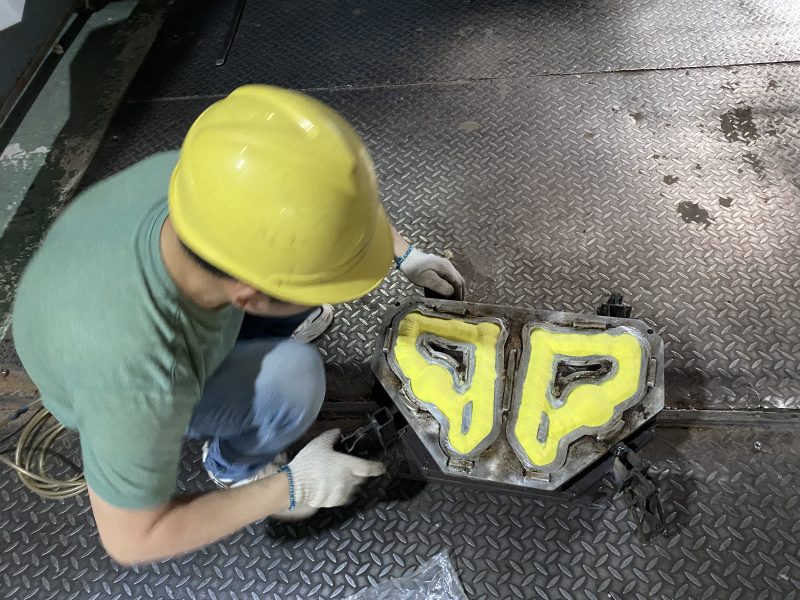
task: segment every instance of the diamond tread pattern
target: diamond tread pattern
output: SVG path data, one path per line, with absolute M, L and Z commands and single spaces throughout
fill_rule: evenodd
M 691 0 L 641 0 L 637 2 L 594 0 L 520 2 L 513 0 L 411 0 L 399 3 L 393 0 L 322 0 L 310 6 L 304 2 L 249 0 L 227 61 L 223 67 L 215 66 L 235 3 L 177 1 L 130 93 L 135 98 L 177 97 L 226 93 L 242 83 L 259 82 L 298 88 L 315 88 L 457 80 L 526 77 L 534 75 L 656 69 L 792 61 L 800 60 L 800 4 L 786 0 L 717 0 L 708 3 Z
M 800 64 L 688 69 L 692 67 L 800 60 L 800 3 L 781 0 L 647 0 L 635 3 L 595 0 L 523 2 L 318 2 L 313 9 L 302 3 L 249 1 L 227 65 L 213 67 L 234 4 L 205 1 L 177 2 L 90 169 L 86 184 L 161 149 L 177 148 L 189 124 L 214 97 L 148 102 L 149 98 L 223 94 L 249 80 L 318 89 L 312 93 L 341 110 L 362 132 L 375 157 L 388 207 L 399 228 L 425 247 L 450 252 L 470 281 L 470 300 L 591 312 L 611 289 L 619 289 L 666 341 L 667 404 L 674 408 L 800 408 L 800 99 Z M 430 485 L 414 497 L 404 497 L 408 486 L 376 484 L 360 496 L 355 508 L 327 511 L 306 526 L 256 524 L 191 556 L 146 567 L 121 570 L 101 551 L 86 497 L 57 503 L 41 501 L 5 470 L 0 480 L 0 597 L 17 599 L 182 598 L 285 600 L 344 597 L 372 583 L 406 573 L 427 556 L 450 549 L 470 599 L 800 599 L 800 478 L 798 435 L 747 430 L 662 428 L 643 454 L 657 463 L 671 532 L 647 545 L 635 539 L 630 513 Z M 322 343 L 335 397 L 368 395 L 373 385 L 368 366 L 384 307 L 413 289 L 394 273 L 379 291 L 341 309 Z M 184 456 L 181 488 L 194 491 L 207 486 L 193 445 Z M 659 72 L 602 73 L 638 69 L 672 69 Z
M 468 298 L 475 301 L 591 313 L 611 290 L 620 289 L 635 307 L 634 314 L 652 324 L 666 342 L 666 405 L 675 408 L 800 408 L 800 210 L 800 65 L 778 65 L 626 74 L 596 74 L 424 86 L 314 92 L 353 120 L 373 152 L 388 209 L 399 229 L 422 246 L 451 253 L 469 281 Z M 100 178 L 159 149 L 178 147 L 187 127 L 212 99 L 126 104 L 118 114 L 87 178 Z M 368 366 L 385 305 L 414 290 L 396 273 L 368 298 L 337 309 L 334 324 L 321 342 L 333 380 L 346 383 L 341 392 L 353 396 L 369 394 L 373 380 Z
M 797 600 L 800 596 L 800 525 L 795 517 L 800 503 L 800 439 L 795 433 L 720 429 L 661 429 L 644 453 L 657 467 L 671 531 L 649 544 L 637 540 L 628 510 L 587 506 L 430 485 L 413 496 L 407 483 L 377 484 L 361 494 L 354 507 L 327 511 L 302 526 L 258 523 L 196 554 L 150 566 L 126 569 L 113 564 L 101 548 L 86 497 L 49 503 L 30 493 L 8 472 L 0 480 L 0 539 L 4 548 L 0 569 L 0 597 L 17 600 L 88 599 L 165 599 L 286 600 L 343 598 L 375 582 L 407 573 L 425 558 L 445 549 L 451 552 L 468 596 L 471 600 L 580 598 L 656 600 L 730 598 Z M 192 445 L 184 456 L 181 488 L 192 491 L 209 487 L 200 471 L 198 447 Z

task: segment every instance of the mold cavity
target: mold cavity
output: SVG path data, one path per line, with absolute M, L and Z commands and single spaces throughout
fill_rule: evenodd
M 553 398 L 560 398 L 568 386 L 573 383 L 580 380 L 585 380 L 598 381 L 610 374 L 613 368 L 613 361 L 601 358 L 582 361 L 574 360 L 561 360 L 556 364 L 555 375 L 552 388 Z
M 446 362 L 455 374 L 460 382 L 466 382 L 468 371 L 468 353 L 463 347 L 453 344 L 449 344 L 441 340 L 435 340 L 431 339 L 423 342 L 423 347 L 429 354 L 433 358 Z

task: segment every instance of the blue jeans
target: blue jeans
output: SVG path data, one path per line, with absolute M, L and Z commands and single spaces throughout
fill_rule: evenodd
M 316 347 L 291 340 L 288 336 L 306 315 L 299 316 L 274 323 L 256 322 L 256 331 L 269 337 L 248 336 L 246 323 L 234 349 L 208 381 L 190 422 L 188 434 L 190 438 L 211 438 L 204 466 L 219 479 L 238 481 L 247 477 L 271 461 L 276 455 L 302 436 L 316 419 L 325 396 L 325 372 L 322 358 Z

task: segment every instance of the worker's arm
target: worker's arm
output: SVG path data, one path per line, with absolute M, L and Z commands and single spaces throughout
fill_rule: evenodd
M 463 277 L 451 262 L 446 258 L 426 253 L 411 245 L 396 229 L 392 226 L 393 248 L 394 256 L 399 262 L 399 269 L 412 283 L 421 287 L 430 289 L 445 297 L 451 297 L 455 299 L 463 299 L 465 287 L 465 281 Z
M 296 506 L 325 507 L 340 506 L 349 503 L 360 485 L 369 477 L 377 476 L 385 472 L 382 464 L 346 455 L 332 450 L 340 431 L 332 430 L 319 436 L 302 449 L 290 464 L 293 497 L 290 493 L 290 475 L 283 473 L 232 489 L 215 491 L 193 497 L 179 498 L 156 508 L 141 510 L 129 510 L 113 506 L 101 498 L 90 487 L 89 496 L 102 543 L 111 557 L 122 564 L 127 565 L 150 562 L 195 550 L 230 534 L 250 523 L 289 508 L 292 497 Z
M 408 249 L 410 244 L 392 225 L 393 248 L 393 252 L 395 257 L 399 257 L 403 256 Z
M 226 536 L 248 524 L 289 507 L 288 476 L 283 473 L 275 476 L 233 489 L 216 491 L 185 499 L 179 498 L 162 506 L 145 510 L 128 510 L 112 506 L 89 489 L 89 496 L 102 543 L 110 556 L 123 565 L 151 562 L 195 550 Z

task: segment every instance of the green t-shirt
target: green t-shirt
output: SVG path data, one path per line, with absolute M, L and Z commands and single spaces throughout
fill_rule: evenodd
M 200 309 L 181 295 L 166 270 L 160 254 L 160 232 L 167 213 L 166 195 L 169 179 L 177 160 L 177 151 L 155 155 L 85 190 L 57 219 L 25 272 L 18 287 L 12 323 L 16 349 L 28 373 L 41 392 L 43 403 L 64 425 L 79 431 L 85 477 L 92 490 L 113 506 L 132 509 L 150 508 L 166 501 L 174 494 L 182 440 L 205 382 L 234 346 L 243 314 L 231 306 L 212 311 Z

